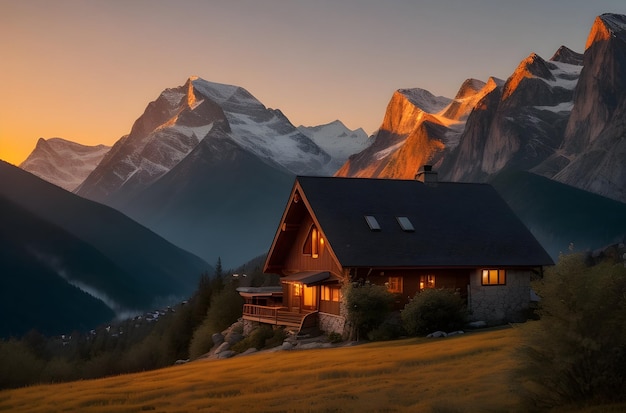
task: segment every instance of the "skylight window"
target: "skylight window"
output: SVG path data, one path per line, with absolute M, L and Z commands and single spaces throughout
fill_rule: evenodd
M 399 224 L 403 231 L 408 232 L 413 232 L 416 230 L 415 229 L 412 223 L 407 216 L 397 216 L 396 218 Z
M 380 225 L 375 217 L 370 215 L 365 215 L 365 219 L 371 231 L 381 231 L 381 229 Z

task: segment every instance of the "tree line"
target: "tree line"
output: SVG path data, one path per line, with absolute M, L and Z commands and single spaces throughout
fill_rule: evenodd
M 211 337 L 213 333 L 220 332 L 241 317 L 243 300 L 236 290 L 241 281 L 224 272 L 219 258 L 213 274 L 204 273 L 199 276 L 197 289 L 189 299 L 177 305 L 148 314 L 100 326 L 89 332 L 76 332 L 62 336 L 48 337 L 34 330 L 21 337 L 0 340 L 0 389 L 18 387 L 35 384 L 79 380 L 150 370 L 172 365 L 178 360 L 186 360 L 197 357 L 209 351 L 212 345 Z M 245 280 L 248 285 L 259 286 L 272 281 L 271 277 L 264 276 L 259 265 L 251 268 Z M 240 268 L 234 271 L 244 272 L 246 268 Z

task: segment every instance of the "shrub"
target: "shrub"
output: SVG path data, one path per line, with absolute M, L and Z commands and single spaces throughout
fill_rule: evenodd
M 362 284 L 356 283 L 345 285 L 343 294 L 346 299 L 348 318 L 353 328 L 351 335 L 358 340 L 362 335 L 366 337 L 368 333 L 377 327 L 384 321 L 391 310 L 391 306 L 394 301 L 394 296 L 383 286 L 366 283 Z
M 341 334 L 336 332 L 329 332 L 327 336 L 329 342 L 334 344 L 339 343 L 343 341 L 343 338 Z
M 460 295 L 450 289 L 426 289 L 414 297 L 405 307 L 401 313 L 402 322 L 405 329 L 408 334 L 413 336 L 424 335 L 440 330 L 448 332 L 462 328 L 466 320 L 466 311 L 465 304 Z
M 524 372 L 534 385 L 527 395 L 530 402 L 536 407 L 543 408 L 567 403 L 578 404 L 587 402 L 600 403 L 626 400 L 626 324 L 626 270 L 623 264 L 606 261 L 595 265 L 583 254 L 561 256 L 557 266 L 547 269 L 543 279 L 534 283 L 533 287 L 542 298 L 540 310 L 541 320 L 535 323 L 536 333 L 526 335 L 523 351 L 526 360 Z
M 232 346 L 231 350 L 232 350 L 240 354 L 250 348 L 262 349 L 266 346 L 266 342 L 273 338 L 276 335 L 271 326 L 266 325 L 262 325 L 254 330 L 249 335 L 239 342 Z M 279 341 L 282 343 L 282 340 Z M 279 331 L 283 331 L 282 329 Z
M 377 327 L 370 331 L 367 336 L 370 341 L 386 341 L 396 339 L 404 334 L 404 330 L 402 326 L 402 321 L 399 312 L 396 311 L 389 314 L 387 318 Z

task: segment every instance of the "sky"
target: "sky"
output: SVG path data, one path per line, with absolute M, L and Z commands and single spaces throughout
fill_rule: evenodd
M 39 138 L 59 137 L 88 145 L 111 144 L 130 132 L 133 123 L 164 89 L 180 86 L 191 76 L 245 88 L 268 108 L 279 109 L 296 125 L 315 126 L 339 119 L 351 129 L 362 128 L 370 135 L 381 125 L 387 104 L 395 90 L 405 88 L 424 88 L 434 94 L 453 98 L 464 79 L 474 78 L 486 81 L 491 75 L 506 80 L 525 57 L 534 52 L 548 60 L 562 44 L 581 54 L 595 17 L 606 12 L 626 14 L 625 0 L 442 0 L 438 1 L 422 0 L 214 0 L 0 0 L 0 159 L 18 165 L 30 154 Z

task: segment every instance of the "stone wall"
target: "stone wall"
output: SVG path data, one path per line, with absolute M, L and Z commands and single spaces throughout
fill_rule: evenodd
M 525 270 L 506 270 L 506 285 L 491 285 L 485 286 L 481 285 L 481 270 L 477 270 L 470 275 L 470 287 L 468 299 L 469 315 L 470 321 L 484 321 L 491 325 L 502 324 L 508 322 L 522 322 L 526 320 L 530 303 L 530 285 L 531 271 Z
M 319 329 L 325 333 L 329 333 L 333 332 L 338 333 L 342 335 L 344 334 L 344 330 L 346 323 L 345 317 L 332 314 L 324 313 L 318 313 L 319 319 Z

